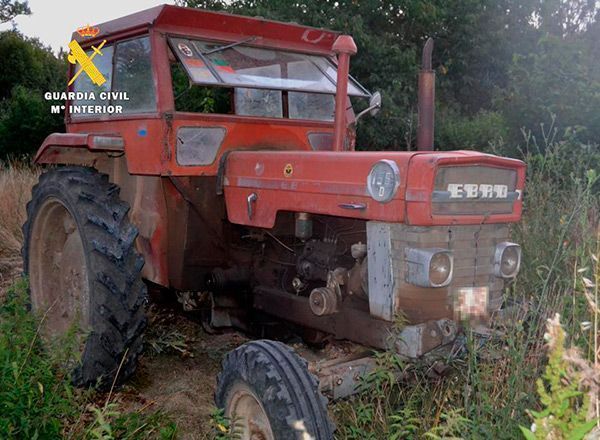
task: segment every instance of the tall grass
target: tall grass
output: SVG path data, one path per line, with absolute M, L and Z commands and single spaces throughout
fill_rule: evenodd
M 26 216 L 25 206 L 30 198 L 33 185 L 37 182 L 40 170 L 23 162 L 0 163 L 0 205 L 2 209 L 0 217 L 0 439 L 117 439 L 175 438 L 176 427 L 161 413 L 124 412 L 110 395 L 106 396 L 91 390 L 77 390 L 71 385 L 69 374 L 75 338 L 69 336 L 54 341 L 42 340 L 41 329 L 43 317 L 37 317 L 28 312 L 29 295 L 26 280 L 19 277 L 22 268 L 21 251 L 23 239 L 21 228 Z
M 579 346 L 589 367 L 588 374 L 594 377 L 584 387 L 589 391 L 592 383 L 600 383 L 597 286 L 600 276 L 597 260 L 600 248 L 599 214 L 600 210 L 600 152 L 597 147 L 578 144 L 568 139 L 558 141 L 550 129 L 539 143 L 530 137 L 521 157 L 528 165 L 523 221 L 513 227 L 512 238 L 523 247 L 523 263 L 518 279 L 505 291 L 505 303 L 512 311 L 496 321 L 496 328 L 503 337 L 492 338 L 482 347 L 472 331 L 466 330 L 465 346 L 466 356 L 453 361 L 453 373 L 446 377 L 434 380 L 429 378 L 427 369 L 407 365 L 402 367 L 411 379 L 398 384 L 391 372 L 396 362 L 385 362 L 366 380 L 378 384 L 374 388 L 334 407 L 338 425 L 338 437 L 351 439 L 412 438 L 523 439 L 520 426 L 531 426 L 530 410 L 541 409 L 536 382 L 547 365 L 547 348 L 544 337 L 547 320 L 559 312 L 567 336 L 567 346 Z M 588 417 L 598 417 L 599 405 L 596 400 Z
M 25 207 L 31 196 L 31 189 L 37 181 L 40 172 L 38 168 L 33 167 L 22 161 L 13 161 L 6 163 L 0 162 L 0 205 L 2 209 L 0 217 L 0 286 L 6 286 L 20 271 L 22 264 L 20 252 L 23 240 L 21 228 L 26 216 Z
M 59 367 L 58 356 L 51 352 L 48 356 L 41 356 L 39 336 L 33 316 L 27 312 L 26 284 L 21 281 L 9 290 L 6 299 L 0 307 L 0 408 L 0 437 L 5 438 L 58 438 L 62 432 L 61 419 L 74 419 L 76 414 L 76 408 L 71 403 L 72 391 L 64 382 L 64 372 Z
M 513 227 L 513 239 L 523 246 L 523 264 L 519 278 L 505 291 L 505 302 L 513 311 L 495 324 L 502 338 L 492 338 L 482 347 L 472 331 L 466 330 L 465 345 L 466 355 L 453 361 L 453 374 L 432 380 L 428 368 L 415 365 L 405 365 L 392 353 L 380 355 L 378 369 L 364 381 L 366 391 L 333 407 L 338 426 L 337 437 L 347 439 L 406 439 L 429 438 L 507 439 L 522 438 L 520 426 L 531 427 L 531 410 L 542 409 L 536 382 L 547 366 L 547 349 L 544 338 L 547 320 L 559 312 L 567 336 L 566 345 L 579 347 L 588 368 L 584 385 L 589 391 L 600 383 L 600 372 L 598 296 L 600 243 L 600 180 L 596 171 L 600 169 L 600 153 L 597 147 L 582 145 L 567 139 L 558 141 L 551 129 L 540 142 L 528 136 L 522 155 L 528 166 L 523 220 Z M 74 438 L 137 438 L 138 433 L 161 436 L 160 425 L 139 415 L 123 415 L 111 404 L 96 404 L 93 397 L 81 395 L 70 387 L 56 366 L 57 358 L 43 350 L 36 339 L 37 322 L 24 312 L 24 301 L 16 292 L 0 308 L 0 394 L 0 437 L 52 438 L 56 435 Z M 0 225 L 0 281 L 12 278 L 20 270 L 21 225 L 25 219 L 24 208 L 40 171 L 25 165 L 13 163 L 0 165 L 0 204 L 3 208 Z M 590 398 L 590 417 L 598 417 L 600 402 Z M 397 368 L 403 369 L 410 380 L 400 383 L 395 380 Z
M 176 427 L 161 413 L 124 412 L 113 400 L 114 394 L 101 394 L 92 390 L 80 390 L 72 387 L 69 377 L 69 366 L 76 343 L 76 339 L 68 335 L 58 340 L 50 341 L 42 337 L 41 321 L 28 311 L 28 290 L 26 281 L 21 279 L 8 289 L 6 296 L 0 303 L 0 439 L 101 439 L 105 440 L 122 439 L 140 440 L 145 439 L 175 439 Z

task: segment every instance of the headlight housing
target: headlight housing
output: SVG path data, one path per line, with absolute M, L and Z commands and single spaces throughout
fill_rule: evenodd
M 370 196 L 375 200 L 382 203 L 386 203 L 392 200 L 396 193 L 400 183 L 400 175 L 398 166 L 394 161 L 385 159 L 379 161 L 372 166 L 367 179 L 367 189 Z
M 517 244 L 509 242 L 502 242 L 496 246 L 494 265 L 494 272 L 497 277 L 508 279 L 513 278 L 516 276 L 519 270 L 521 262 L 521 247 Z
M 422 287 L 443 287 L 451 283 L 453 272 L 453 256 L 451 251 L 444 249 L 420 249 L 408 248 L 405 252 L 405 257 L 408 269 L 407 276 L 407 282 L 414 285 Z

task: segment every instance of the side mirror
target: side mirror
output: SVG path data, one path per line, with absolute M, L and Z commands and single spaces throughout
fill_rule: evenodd
M 382 103 L 382 99 L 380 91 L 376 91 L 371 97 L 369 103 L 369 107 L 368 107 L 370 115 L 374 116 L 380 111 Z
M 375 116 L 381 108 L 382 101 L 381 94 L 379 91 L 372 94 L 369 102 L 369 106 L 358 114 L 357 114 L 355 118 L 355 123 L 363 116 L 368 112 L 371 116 Z

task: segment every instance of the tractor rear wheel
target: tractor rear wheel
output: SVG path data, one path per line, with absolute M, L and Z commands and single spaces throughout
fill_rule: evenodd
M 43 317 L 42 325 L 43 333 L 48 337 L 62 335 L 71 329 L 75 330 L 80 351 L 72 379 L 77 386 L 97 385 L 110 387 L 118 373 L 117 381 L 121 382 L 131 375 L 135 369 L 137 359 L 142 349 L 142 337 L 146 324 L 145 308 L 146 298 L 146 287 L 141 277 L 143 260 L 133 247 L 138 231 L 127 219 L 129 207 L 119 199 L 119 188 L 108 181 L 108 177 L 91 168 L 77 167 L 61 167 L 44 172 L 32 191 L 32 198 L 27 207 L 27 220 L 23 227 L 24 241 L 23 251 L 24 271 L 29 277 L 32 312 Z
M 292 349 L 283 343 L 267 340 L 260 340 L 247 343 L 228 353 L 222 363 L 222 371 L 217 378 L 216 404 L 230 420 L 234 436 L 247 440 L 311 439 L 322 440 L 333 438 L 333 426 L 328 417 L 326 399 L 320 394 L 316 379 L 308 371 L 306 361 L 298 356 Z

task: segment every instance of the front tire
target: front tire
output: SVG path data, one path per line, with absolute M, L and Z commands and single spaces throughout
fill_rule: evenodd
M 105 387 L 110 386 L 118 373 L 117 381 L 121 382 L 132 374 L 142 349 L 142 335 L 147 323 L 144 307 L 147 298 L 146 287 L 141 277 L 143 259 L 135 250 L 136 229 L 127 218 L 129 208 L 119 197 L 119 188 L 108 181 L 108 177 L 91 168 L 77 167 L 61 167 L 44 172 L 32 192 L 32 198 L 27 207 L 27 220 L 23 227 L 24 240 L 23 253 L 25 275 L 29 276 L 32 308 L 35 313 L 44 315 L 43 330 L 47 336 L 62 335 L 75 325 L 80 341 L 81 357 L 72 374 L 72 381 L 79 386 L 99 385 Z
M 260 340 L 247 343 L 228 353 L 222 363 L 222 372 L 218 375 L 215 400 L 218 407 L 223 409 L 226 417 L 230 418 L 235 434 L 241 435 L 243 440 L 256 439 L 272 440 L 287 439 L 305 439 L 326 440 L 333 438 L 333 425 L 328 418 L 326 400 L 319 392 L 316 379 L 308 371 L 306 361 L 301 358 L 288 346 L 279 342 L 267 340 Z

